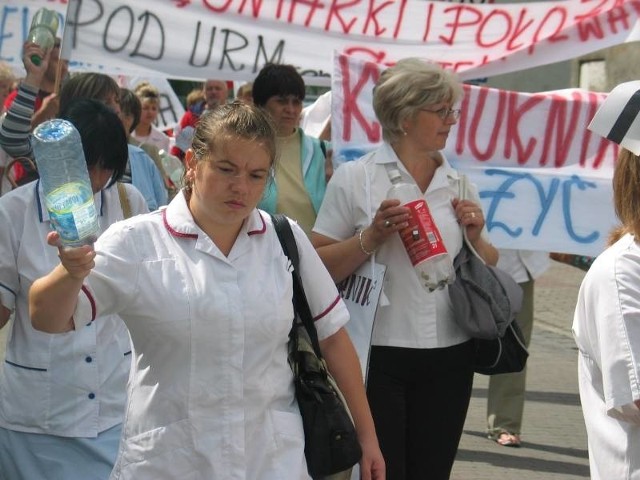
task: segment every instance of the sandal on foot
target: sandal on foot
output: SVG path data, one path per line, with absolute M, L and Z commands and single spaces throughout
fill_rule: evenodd
M 501 432 L 498 436 L 494 438 L 495 442 L 502 446 L 511 447 L 516 447 L 516 448 L 521 446 L 521 440 L 519 435 L 510 433 L 505 431 L 506 432 Z

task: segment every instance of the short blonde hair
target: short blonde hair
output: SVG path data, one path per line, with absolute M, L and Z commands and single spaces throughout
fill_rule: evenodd
M 8 64 L 4 62 L 0 62 L 0 82 L 7 82 L 11 83 L 15 82 L 16 78 L 16 77 L 12 69 Z
M 462 86 L 454 74 L 436 64 L 427 62 L 417 58 L 407 58 L 399 61 L 393 66 L 382 72 L 373 90 L 373 108 L 382 128 L 383 137 L 388 143 L 393 143 L 404 133 L 401 125 L 403 121 L 416 115 L 421 108 L 443 102 L 456 103 L 463 94 Z
M 205 97 L 202 88 L 194 89 L 187 95 L 186 100 L 186 107 L 188 108 L 197 104 L 205 101 Z

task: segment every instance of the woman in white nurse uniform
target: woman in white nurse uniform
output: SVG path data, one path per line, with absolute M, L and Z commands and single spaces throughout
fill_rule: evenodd
M 249 479 L 262 480 L 307 479 L 302 422 L 294 396 L 293 377 L 287 361 L 287 342 L 293 319 L 291 271 L 268 215 L 256 208 L 272 171 L 276 154 L 275 131 L 265 114 L 255 107 L 235 102 L 212 111 L 200 119 L 191 148 L 186 154 L 186 186 L 165 209 L 117 224 L 108 230 L 95 245 L 95 252 L 88 247 L 60 252 L 62 263 L 33 286 L 30 306 L 34 327 L 51 332 L 69 331 L 98 314 L 119 313 L 130 330 L 133 346 L 133 364 L 123 436 L 112 479 Z M 302 230 L 292 223 L 300 251 L 301 273 L 326 360 L 348 402 L 364 452 L 361 464 L 364 478 L 384 478 L 384 467 L 364 389 L 356 354 L 343 327 L 349 316 L 330 277 Z M 53 319 L 44 313 L 55 303 L 60 314 Z M 48 237 L 50 245 L 56 242 L 55 232 Z
M 580 290 L 574 318 L 573 331 L 579 350 L 579 389 L 588 438 L 591 479 L 596 480 L 640 480 L 640 222 L 640 96 L 640 82 L 629 82 L 614 89 L 596 115 L 589 128 L 622 146 L 613 176 L 614 206 L 624 231 L 621 237 L 595 260 L 586 275 Z

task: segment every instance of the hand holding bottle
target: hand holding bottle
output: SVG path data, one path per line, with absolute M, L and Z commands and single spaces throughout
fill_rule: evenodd
M 409 213 L 409 209 L 401 204 L 399 199 L 387 199 L 382 201 L 370 225 L 365 230 L 363 234 L 368 248 L 375 250 L 381 246 L 387 239 L 408 226 Z
M 26 72 L 24 82 L 32 86 L 39 88 L 47 70 L 51 53 L 51 50 L 46 52 L 38 45 L 32 42 L 25 42 L 23 46 L 23 62 Z M 35 64 L 32 60 L 33 56 L 38 56 L 41 60 L 40 64 Z
M 66 271 L 70 277 L 80 280 L 88 276 L 90 272 L 95 266 L 95 261 L 96 253 L 91 245 L 85 245 L 78 247 L 68 247 L 63 245 L 59 232 L 52 231 L 47 234 L 47 243 L 51 246 L 58 247 L 58 255 L 62 266 Z

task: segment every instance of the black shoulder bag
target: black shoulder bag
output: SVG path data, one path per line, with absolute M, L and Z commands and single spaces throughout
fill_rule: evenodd
M 322 357 L 316 331 L 299 272 L 299 256 L 296 242 L 288 220 L 284 215 L 273 215 L 273 224 L 285 254 L 290 260 L 293 266 L 293 298 L 295 317 L 289 337 L 289 353 L 288 360 L 294 374 L 295 394 L 302 417 L 305 437 L 305 454 L 308 471 L 312 478 L 317 479 L 350 469 L 361 459 L 362 452 L 355 430 L 354 425 L 343 398 Z

